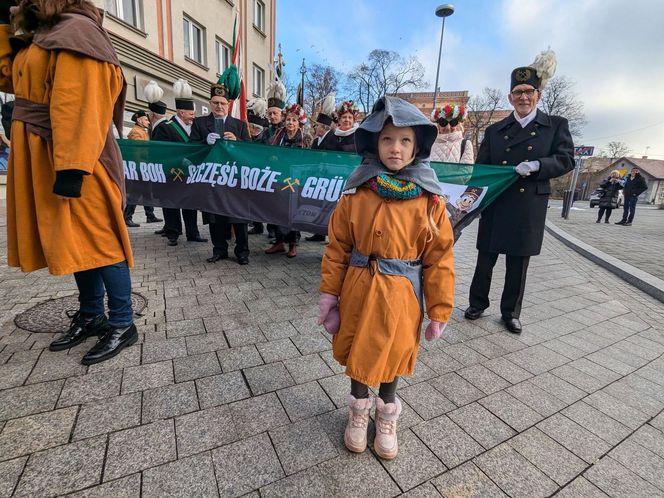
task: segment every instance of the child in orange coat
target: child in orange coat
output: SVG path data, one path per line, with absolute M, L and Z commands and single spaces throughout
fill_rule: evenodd
M 349 418 L 344 437 L 347 448 L 355 453 L 366 450 L 369 412 L 375 401 L 369 397 L 368 386 L 380 385 L 379 396 L 376 400 L 376 434 L 374 449 L 381 458 L 391 459 L 397 456 L 396 422 L 401 412 L 401 403 L 395 395 L 399 376 L 412 375 L 419 346 L 420 332 L 425 308 L 430 322 L 425 331 L 426 340 L 440 337 L 452 312 L 454 290 L 453 239 L 452 228 L 446 214 L 441 188 L 428 160 L 432 144 L 437 134 L 436 127 L 414 106 L 398 98 L 386 96 L 377 101 L 371 114 L 356 131 L 357 151 L 364 159 L 348 180 L 344 193 L 330 219 L 329 228 L 330 242 L 324 253 L 321 270 L 319 323 L 333 336 L 333 354 L 351 379 L 351 393 L 349 397 Z

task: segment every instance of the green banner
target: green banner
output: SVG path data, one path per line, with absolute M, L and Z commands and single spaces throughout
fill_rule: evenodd
M 119 140 L 124 164 L 128 204 L 194 209 L 250 221 L 261 221 L 308 232 L 325 233 L 330 215 L 342 193 L 347 177 L 360 163 L 361 157 L 350 153 L 302 149 L 295 149 L 235 141 L 219 141 L 214 146 L 150 141 Z M 511 166 L 467 165 L 448 163 L 432 163 L 447 199 L 447 207 L 456 233 L 518 178 Z

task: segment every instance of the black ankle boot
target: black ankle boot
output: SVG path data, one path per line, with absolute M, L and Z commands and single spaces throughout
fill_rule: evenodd
M 129 327 L 117 328 L 107 325 L 106 331 L 104 335 L 89 352 L 85 354 L 81 361 L 82 364 L 89 365 L 101 362 L 116 356 L 122 349 L 137 342 L 138 336 L 136 326 L 132 323 Z
M 101 335 L 106 330 L 107 320 L 105 314 L 89 316 L 83 315 L 79 310 L 71 316 L 72 320 L 69 329 L 61 336 L 50 343 L 49 350 L 54 351 L 61 351 L 75 346 L 85 341 L 88 337 Z

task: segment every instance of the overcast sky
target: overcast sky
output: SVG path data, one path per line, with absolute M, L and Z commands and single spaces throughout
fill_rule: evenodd
M 664 0 L 458 0 L 453 2 L 456 12 L 446 21 L 439 87 L 443 90 L 469 90 L 472 96 L 486 86 L 508 90 L 510 72 L 515 67 L 529 64 L 539 52 L 550 46 L 557 53 L 558 63 L 557 75 L 567 76 L 574 80 L 579 98 L 584 104 L 588 123 L 577 145 L 593 145 L 600 148 L 610 141 L 625 141 L 637 156 L 644 155 L 647 146 L 649 158 L 664 159 Z M 433 91 L 441 23 L 434 13 L 439 0 L 337 0 L 330 2 L 295 0 L 277 0 L 277 43 L 282 42 L 287 74 L 297 80 L 301 62 L 329 64 L 346 73 L 376 48 L 395 50 L 405 56 L 416 55 L 425 67 L 429 91 Z

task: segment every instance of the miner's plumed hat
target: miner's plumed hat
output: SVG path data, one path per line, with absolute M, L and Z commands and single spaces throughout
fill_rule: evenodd
M 512 71 L 511 76 L 510 90 L 512 90 L 517 86 L 523 84 L 531 85 L 534 89 L 542 90 L 550 79 L 554 76 L 556 70 L 557 62 L 555 53 L 552 49 L 547 49 L 539 54 L 533 63 L 528 66 L 517 67 Z
M 241 92 L 240 79 L 239 73 L 236 64 L 231 64 L 220 76 L 216 84 L 212 84 L 210 97 L 212 98 L 218 96 L 224 97 L 229 100 L 233 100 L 237 99 Z

